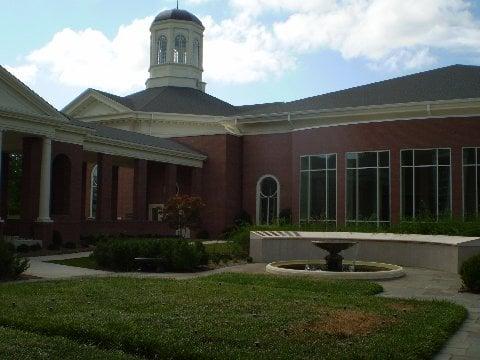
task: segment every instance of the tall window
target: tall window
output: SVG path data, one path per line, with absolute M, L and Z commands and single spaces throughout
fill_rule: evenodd
M 300 186 L 300 221 L 336 221 L 336 189 L 337 161 L 336 154 L 323 154 L 325 155 L 305 156 L 301 157 Z
M 464 216 L 466 219 L 471 218 L 477 218 L 480 214 L 480 148 L 465 148 L 463 151 L 463 196 Z
M 159 37 L 158 44 L 157 63 L 158 64 L 165 64 L 167 61 L 167 40 L 166 36 L 163 35 Z
M 194 66 L 198 66 L 200 65 L 199 61 L 200 57 L 200 45 L 198 40 L 196 38 L 193 43 L 193 64 Z
M 98 165 L 95 165 L 92 169 L 91 173 L 90 184 L 90 218 L 95 219 L 96 217 L 97 204 L 98 184 Z
M 182 64 L 186 64 L 187 60 L 186 44 L 186 40 L 185 36 L 181 35 L 177 35 L 175 39 L 174 58 L 174 62 L 177 63 Z
M 257 223 L 262 224 L 269 225 L 273 223 L 278 219 L 279 211 L 279 184 L 278 180 L 274 177 L 270 175 L 261 177 L 257 184 Z
M 390 155 L 389 151 L 373 151 L 371 152 L 358 152 L 346 154 L 347 169 L 346 190 L 346 200 L 347 222 L 373 222 L 379 224 L 390 222 Z
M 401 150 L 401 189 L 402 193 L 401 197 L 402 215 L 403 219 L 413 219 L 419 217 L 432 217 L 436 219 L 442 215 L 450 214 L 451 210 L 451 158 L 450 149 L 424 149 L 420 150 Z

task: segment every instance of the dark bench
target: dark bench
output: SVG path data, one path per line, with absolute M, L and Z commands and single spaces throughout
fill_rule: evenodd
M 134 262 L 138 265 L 138 270 L 144 272 L 163 272 L 165 271 L 166 259 L 164 258 L 147 258 L 137 257 L 139 258 L 134 258 Z

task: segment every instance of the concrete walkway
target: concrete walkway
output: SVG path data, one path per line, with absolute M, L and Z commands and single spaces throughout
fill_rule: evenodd
M 444 272 L 424 269 L 406 268 L 406 276 L 399 279 L 378 282 L 384 287 L 385 292 L 380 295 L 385 297 L 447 300 L 465 306 L 468 310 L 469 316 L 461 328 L 449 341 L 444 348 L 434 359 L 441 360 L 480 360 L 480 295 L 465 293 L 459 293 L 458 290 L 461 286 L 461 281 L 458 275 Z M 157 274 L 135 273 L 115 273 L 111 272 L 78 268 L 48 263 L 46 261 L 87 257 L 91 253 L 78 253 L 76 254 L 60 255 L 30 258 L 31 265 L 26 274 L 47 279 L 63 279 L 94 276 L 99 277 L 121 276 L 145 278 L 162 278 L 185 279 L 211 275 L 217 273 L 229 272 L 248 273 L 265 273 L 265 264 L 246 264 L 197 273 L 167 273 Z

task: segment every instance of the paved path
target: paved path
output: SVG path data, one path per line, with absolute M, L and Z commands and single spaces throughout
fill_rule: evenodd
M 452 337 L 441 352 L 436 356 L 436 360 L 480 360 L 480 295 L 457 292 L 461 285 L 461 281 L 458 275 L 439 271 L 411 268 L 406 268 L 406 276 L 400 279 L 384 281 L 379 281 L 386 291 L 380 296 L 400 298 L 435 299 L 448 300 L 465 306 L 469 312 L 469 317 L 458 332 Z M 104 271 L 84 269 L 48 263 L 44 261 L 69 259 L 89 256 L 91 253 L 78 253 L 76 254 L 60 255 L 31 258 L 31 267 L 25 274 L 50 279 L 62 279 L 91 276 L 121 276 L 149 278 L 164 278 L 185 279 L 225 272 L 258 273 L 265 273 L 265 264 L 245 264 L 198 273 L 167 273 L 157 274 L 135 273 L 115 273 Z

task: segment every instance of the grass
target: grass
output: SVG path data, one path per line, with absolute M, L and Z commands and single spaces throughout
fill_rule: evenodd
M 224 243 L 215 243 L 205 244 L 205 249 L 212 259 L 216 257 L 228 259 L 232 258 L 234 255 L 234 242 L 226 242 Z M 70 259 L 60 260 L 53 260 L 47 262 L 51 263 L 69 266 L 98 270 L 105 270 L 100 267 L 92 256 L 87 257 L 77 258 Z
M 57 260 L 47 261 L 50 263 L 75 267 L 91 269 L 97 270 L 101 270 L 101 269 L 93 257 L 89 256 L 87 257 L 77 258 L 62 260 Z
M 98 360 L 131 360 L 136 359 L 136 357 L 117 351 L 112 351 L 102 350 L 90 345 L 80 344 L 62 337 L 47 336 L 10 329 L 0 327 L 0 358 L 12 360 L 71 359 Z
M 380 286 L 371 282 L 323 281 L 304 279 L 280 278 L 265 275 L 223 274 L 198 279 L 178 281 L 172 280 L 115 278 L 0 285 L 0 326 L 8 327 L 14 331 L 28 331 L 37 334 L 39 347 L 52 351 L 56 348 L 53 341 L 64 342 L 58 345 L 66 351 L 70 346 L 89 347 L 84 351 L 107 351 L 110 357 L 123 356 L 122 351 L 132 356 L 163 359 L 254 359 L 265 358 L 294 360 L 307 358 L 326 359 L 422 359 L 431 357 L 466 318 L 466 309 L 450 303 L 390 299 L 374 296 L 383 290 Z M 16 342 L 0 341 L 0 355 L 9 348 L 24 347 L 21 340 Z M 56 352 L 50 358 L 62 358 Z M 0 333 L 0 336 L 18 336 Z

